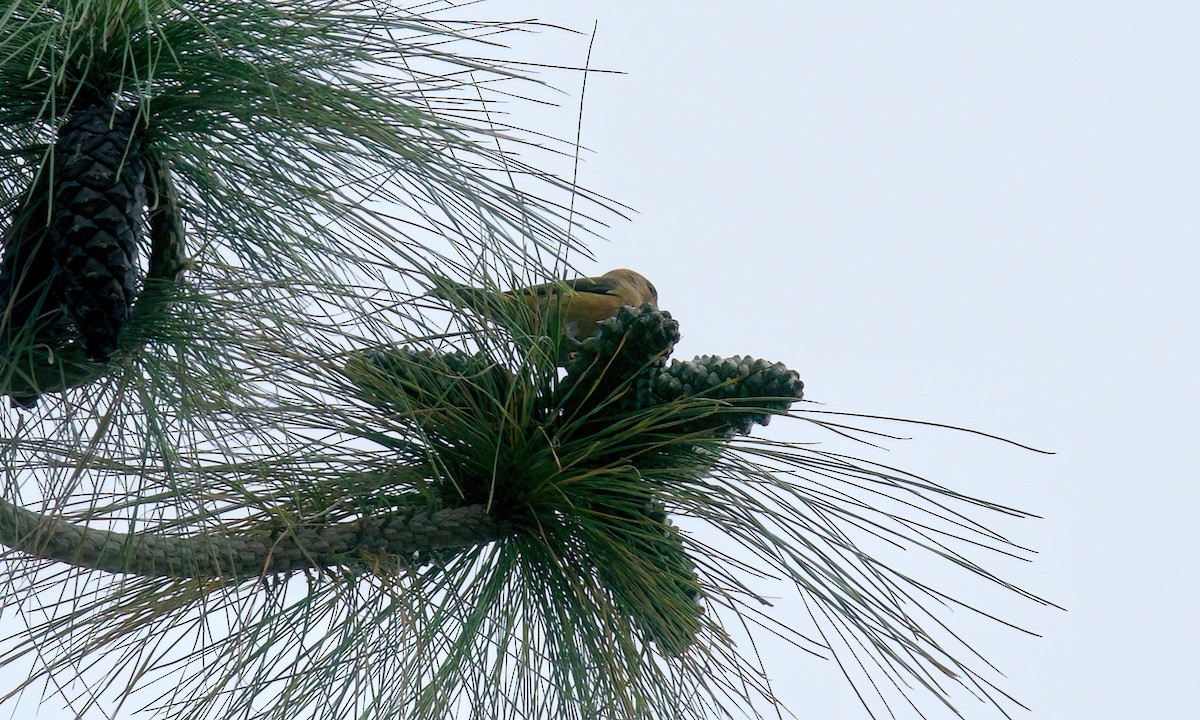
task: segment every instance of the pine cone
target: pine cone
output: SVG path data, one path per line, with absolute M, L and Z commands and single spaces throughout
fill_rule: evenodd
M 595 564 L 599 579 L 609 589 L 618 608 L 629 616 L 634 625 L 665 654 L 675 656 L 684 653 L 694 643 L 701 626 L 705 608 L 701 600 L 700 582 L 693 562 L 686 552 L 680 532 L 671 523 L 661 502 L 651 499 L 637 516 L 630 516 L 617 508 L 606 508 L 605 515 L 622 519 L 611 528 L 621 547 L 627 548 L 639 567 L 633 568 L 602 563 Z
M 565 406 L 574 406 L 581 402 L 607 401 L 614 396 L 620 397 L 614 409 L 621 411 L 649 404 L 651 383 L 661 370 L 674 346 L 680 340 L 679 325 L 668 312 L 655 310 L 647 304 L 639 308 L 623 307 L 612 317 L 597 324 L 594 334 L 582 343 L 575 358 L 566 364 L 567 375 L 558 389 Z
M 119 337 L 128 320 L 136 292 L 137 248 L 141 233 L 141 214 L 146 201 L 144 182 L 145 176 L 140 137 L 135 133 L 133 112 L 117 110 L 109 105 L 92 105 L 72 115 L 60 131 L 55 156 L 54 219 L 51 230 L 58 270 L 56 285 L 68 317 L 75 323 L 86 356 L 98 362 L 106 362 L 117 349 Z
M 150 238 L 150 254 L 147 279 L 179 281 L 188 265 L 181 204 L 172 175 L 169 160 L 147 149 L 143 157 L 146 168 L 146 201 L 148 208 L 147 222 Z
M 503 390 L 512 386 L 513 378 L 510 372 L 483 353 L 471 354 L 460 352 L 442 353 L 429 350 L 415 350 L 405 347 L 369 349 L 348 359 L 345 368 L 346 375 L 356 386 L 360 397 L 376 406 L 412 415 L 417 418 L 427 432 L 438 434 L 437 420 L 444 413 L 461 411 L 465 408 L 488 407 L 505 394 Z
M 767 425 L 772 414 L 786 412 L 792 402 L 802 399 L 804 385 L 798 374 L 784 365 L 746 356 L 721 357 L 704 355 L 687 362 L 674 360 L 654 379 L 651 389 L 654 403 L 667 403 L 685 397 L 706 397 L 727 401 L 726 409 L 697 423 L 722 432 L 748 434 L 754 424 Z
M 3 259 L 0 263 L 0 300 L 4 314 L 0 320 L 5 347 L 21 341 L 29 342 L 46 334 L 46 329 L 65 322 L 56 297 L 52 297 L 53 280 L 56 268 L 49 228 L 50 171 L 42 167 L 34 179 L 32 189 L 13 204 L 9 223 L 3 234 Z
M 49 230 L 50 171 L 43 166 L 32 180 L 32 187 L 12 203 L 7 226 L 3 234 L 3 256 L 0 267 L 0 352 L 10 368 L 22 365 L 25 359 L 22 349 L 55 337 L 68 335 L 68 323 L 53 290 L 53 281 L 56 270 Z M 28 409 L 36 407 L 39 397 L 36 393 L 10 395 L 13 405 Z

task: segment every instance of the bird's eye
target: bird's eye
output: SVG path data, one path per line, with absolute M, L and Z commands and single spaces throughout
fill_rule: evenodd
M 658 294 L 654 284 L 647 282 L 648 288 L 652 296 L 656 299 L 658 298 Z

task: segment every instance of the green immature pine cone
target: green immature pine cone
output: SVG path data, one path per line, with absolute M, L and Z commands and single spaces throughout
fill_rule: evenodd
M 648 393 L 652 382 L 664 366 L 671 351 L 680 338 L 679 324 L 668 312 L 655 310 L 648 304 L 639 308 L 623 307 L 612 317 L 598 324 L 592 336 L 583 342 L 577 354 L 566 366 L 566 375 L 559 392 L 565 407 L 580 407 L 615 400 L 614 410 L 620 411 L 646 406 L 652 398 Z
M 686 552 L 679 530 L 672 525 L 660 500 L 650 500 L 637 517 L 623 517 L 620 510 L 611 507 L 605 512 L 624 521 L 613 525 L 614 538 L 630 556 L 626 563 L 597 563 L 598 578 L 610 592 L 619 610 L 626 613 L 636 627 L 665 654 L 672 656 L 681 655 L 691 647 L 700 629 L 705 610 L 694 563 Z
M 427 432 L 435 435 L 440 433 L 440 421 L 446 416 L 486 408 L 495 402 L 495 398 L 505 396 L 513 383 L 512 374 L 485 354 L 470 354 L 461 352 L 441 353 L 433 351 L 396 347 L 372 349 L 357 353 L 347 360 L 344 370 L 347 377 L 353 382 L 360 397 L 373 405 L 410 416 Z
M 729 408 L 696 421 L 707 429 L 733 434 L 748 434 L 754 424 L 767 425 L 772 414 L 785 413 L 792 403 L 803 398 L 804 385 L 798 373 L 781 364 L 745 356 L 723 357 L 704 355 L 689 361 L 673 360 L 654 380 L 652 385 L 653 403 L 666 403 L 686 397 L 704 397 L 724 401 Z
M 52 236 L 58 271 L 56 286 L 68 317 L 76 326 L 85 355 L 96 362 L 106 362 L 117 349 L 119 337 L 129 319 L 136 291 L 137 275 L 137 248 L 140 240 L 143 209 L 146 203 L 145 170 L 139 135 L 135 132 L 135 113 L 98 103 L 73 114 L 61 129 L 55 150 Z

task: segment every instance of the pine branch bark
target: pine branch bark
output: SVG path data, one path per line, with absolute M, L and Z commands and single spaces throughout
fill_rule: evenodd
M 98 529 L 42 514 L 0 500 L 0 544 L 29 556 L 98 571 L 155 577 L 226 578 L 233 582 L 249 578 L 301 570 L 365 564 L 372 557 L 390 555 L 402 557 L 429 551 L 462 549 L 499 540 L 508 532 L 507 524 L 491 518 L 481 504 L 435 511 L 408 510 L 341 524 L 285 527 L 278 523 L 261 523 L 238 532 L 218 531 L 183 536 L 160 533 L 124 533 Z

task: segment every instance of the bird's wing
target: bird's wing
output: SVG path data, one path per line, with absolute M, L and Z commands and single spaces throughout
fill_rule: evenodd
M 617 279 L 602 276 L 567 280 L 561 283 L 579 293 L 589 293 L 603 295 L 619 295 L 622 285 Z

